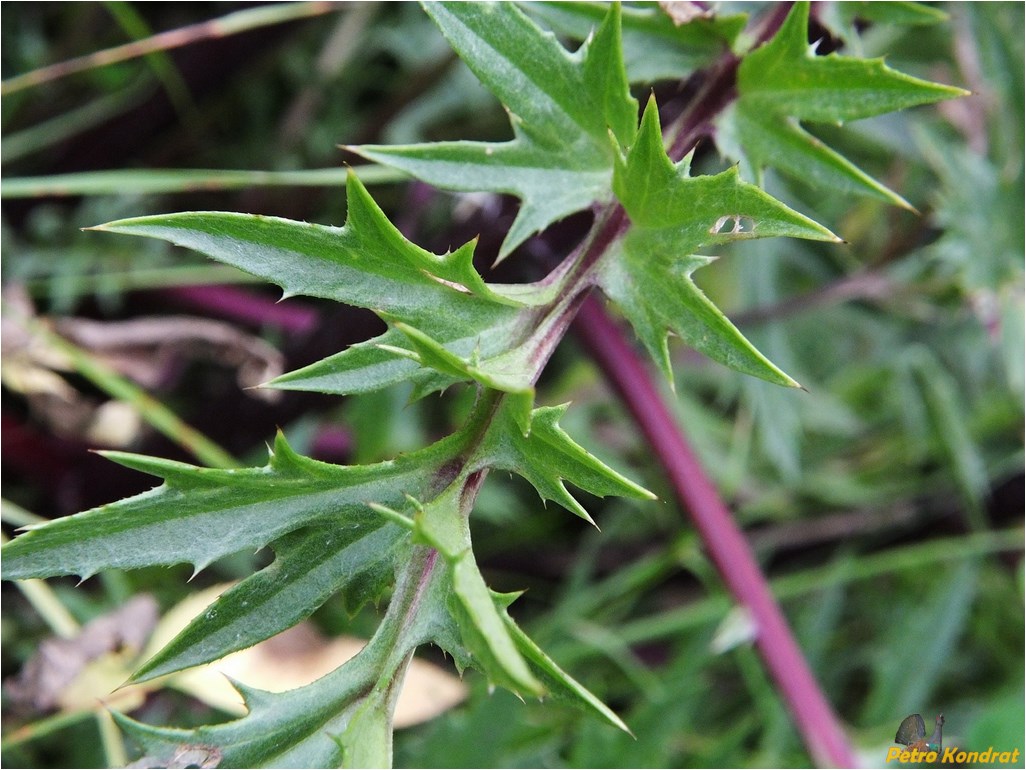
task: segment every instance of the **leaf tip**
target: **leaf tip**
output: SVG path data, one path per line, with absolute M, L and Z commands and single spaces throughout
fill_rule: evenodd
M 503 242 L 495 259 L 490 268 L 494 269 L 507 259 L 519 244 L 511 244 L 508 234 L 507 237 Z
M 942 99 L 963 98 L 968 96 L 975 95 L 973 91 L 962 87 L 928 81 L 919 81 L 927 86 L 937 94 L 937 98 L 931 101 L 938 101 Z
M 197 562 L 192 563 L 193 571 L 189 578 L 188 578 L 187 582 L 191 582 L 209 565 L 209 561 L 205 563 Z
M 157 658 L 151 658 L 138 667 L 118 689 L 125 686 L 144 683 L 160 676 L 160 672 L 153 673 L 153 661 Z
M 587 511 L 566 489 L 561 482 L 559 485 L 566 496 L 566 500 L 555 500 L 568 508 L 573 513 L 598 530 L 599 528 L 594 520 Z M 545 501 L 543 499 L 543 506 Z

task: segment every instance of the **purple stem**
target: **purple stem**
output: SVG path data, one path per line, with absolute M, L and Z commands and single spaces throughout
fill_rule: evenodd
M 176 302 L 215 316 L 254 326 L 274 326 L 290 334 L 305 334 L 315 329 L 319 322 L 319 316 L 316 309 L 299 301 L 291 300 L 283 304 L 265 295 L 239 287 L 224 285 L 199 285 L 159 290 L 162 294 Z
M 682 508 L 689 511 L 717 569 L 736 601 L 748 611 L 756 627 L 756 647 L 792 714 L 815 763 L 820 766 L 855 767 L 857 762 L 839 721 L 819 687 L 763 575 L 746 540 L 684 436 L 643 361 L 594 296 L 586 298 L 576 318 L 575 331 L 631 413 L 665 471 Z

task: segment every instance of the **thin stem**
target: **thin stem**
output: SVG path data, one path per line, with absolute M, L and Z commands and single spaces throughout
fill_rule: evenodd
M 395 708 L 414 650 L 405 646 L 395 644 L 396 640 L 402 639 L 406 630 L 415 625 L 423 605 L 423 599 L 440 566 L 440 552 L 432 547 L 419 544 L 413 548 L 401 571 L 385 617 L 368 646 L 390 648 L 374 687 L 386 689 L 389 720 L 393 717 Z M 465 429 L 468 435 L 466 452 L 470 455 L 484 437 L 492 420 L 504 397 L 498 391 L 482 390 Z M 459 502 L 460 516 L 467 517 L 487 474 L 482 470 L 454 479 L 452 483 L 461 485 Z M 391 766 L 392 743 L 388 747 L 388 766 Z
M 993 553 L 1021 551 L 1023 546 L 1023 529 L 1008 529 L 934 540 L 921 544 L 891 549 L 809 569 L 776 578 L 771 583 L 773 594 L 780 600 L 787 600 L 858 582 L 910 571 L 934 569 L 957 562 Z M 617 633 L 626 644 L 649 644 L 658 639 L 674 637 L 689 629 L 716 622 L 731 608 L 721 596 L 711 596 L 688 604 L 618 625 Z
M 792 317 L 808 311 L 854 300 L 880 301 L 895 293 L 899 288 L 897 283 L 877 271 L 862 271 L 805 293 L 790 297 L 775 304 L 751 309 L 732 314 L 735 324 L 740 326 Z
M 80 107 L 73 109 L 4 137 L 0 153 L 0 162 L 7 163 L 46 149 L 104 123 L 136 106 L 156 89 L 149 77 L 142 76 L 125 87 L 106 96 L 95 98 Z
M 788 706 L 814 760 L 818 765 L 855 766 L 855 758 L 839 721 L 817 683 L 744 536 L 690 447 L 644 363 L 621 331 L 592 296 L 582 302 L 575 325 L 582 340 L 635 419 L 663 467 L 683 509 L 690 511 L 714 564 L 734 597 L 750 614 L 757 630 L 756 647 Z M 736 98 L 736 79 L 741 60 L 729 52 L 708 72 L 696 97 L 670 128 L 670 158 L 680 160 L 708 132 L 712 119 Z M 756 45 L 768 40 L 779 28 L 791 7 L 783 3 L 766 16 L 755 33 Z
M 210 467 L 225 468 L 239 468 L 239 462 L 219 445 L 183 421 L 167 407 L 94 356 L 51 330 L 45 324 L 37 323 L 33 328 L 51 348 L 66 356 L 76 371 L 111 397 L 132 405 L 146 422 L 158 431 L 191 453 Z
M 203 119 L 198 106 L 193 98 L 186 81 L 167 51 L 161 50 L 147 54 L 144 58 L 161 84 L 166 94 L 183 121 L 195 127 L 201 126 Z M 144 18 L 131 4 L 122 0 L 108 0 L 104 4 L 107 11 L 114 19 L 125 33 L 137 43 L 142 40 L 152 38 L 153 32 Z
M 23 743 L 45 739 L 54 733 L 76 723 L 81 722 L 93 716 L 95 711 L 84 709 L 70 712 L 60 712 L 12 730 L 7 730 L 0 744 L 0 750 L 6 751 L 16 747 Z
M 40 516 L 4 498 L 0 498 L 0 520 L 10 525 L 21 527 L 43 524 L 49 520 L 44 517 Z
M 81 628 L 45 580 L 34 578 L 16 581 L 17 587 L 39 615 L 56 635 L 64 639 L 70 639 L 76 636 Z
M 346 183 L 350 168 L 332 167 L 328 168 L 285 171 L 202 169 L 154 169 L 112 170 L 14 178 L 0 181 L 0 198 L 21 198 L 140 194 L 161 194 L 242 189 L 262 186 L 277 187 L 337 187 Z M 351 169 L 365 185 L 394 183 L 408 179 L 406 173 L 387 167 L 368 164 Z
M 625 211 L 619 204 L 613 204 L 604 208 L 586 238 L 567 260 L 570 264 L 562 284 L 561 295 L 550 309 L 545 312 L 531 336 L 531 350 L 530 361 L 533 368 L 531 378 L 532 383 L 536 383 L 549 359 L 574 320 L 581 304 L 594 284 L 594 268 L 615 241 L 625 233 L 630 223 Z
M 839 721 L 819 688 L 756 561 L 747 541 L 701 466 L 642 360 L 617 326 L 594 298 L 590 297 L 582 304 L 576 329 L 587 348 L 626 405 L 664 469 L 682 508 L 689 511 L 723 580 L 740 605 L 749 612 L 757 630 L 756 647 L 790 710 L 815 762 L 822 766 L 855 766 L 856 761 Z
M 110 712 L 104 709 L 95 711 L 97 723 L 108 767 L 124 767 L 128 762 L 128 757 L 122 735 Z
M 38 579 L 16 580 L 16 585 L 28 601 L 56 635 L 65 639 L 73 638 L 80 631 L 80 625 L 62 603 L 54 591 L 44 580 Z M 3 498 L 0 502 L 0 512 L 4 521 L 10 524 L 18 524 L 22 526 L 45 523 L 46 519 L 38 516 Z M 6 544 L 8 539 L 5 533 L 0 532 L 0 543 Z
M 675 161 L 680 160 L 703 138 L 710 134 L 713 119 L 737 97 L 736 80 L 741 59 L 729 51 L 710 69 L 700 75 L 702 82 L 700 89 L 687 108 L 666 131 L 668 136 L 673 137 L 668 154 Z M 769 40 L 780 27 L 790 11 L 792 3 L 780 3 L 761 21 L 754 34 L 755 47 Z
M 7 79 L 0 83 L 0 95 L 6 95 L 80 72 L 187 45 L 201 40 L 221 38 L 259 27 L 322 14 L 336 10 L 338 5 L 332 2 L 301 2 L 276 4 L 234 12 L 218 19 L 190 25 L 151 36 L 147 38 L 64 61 Z

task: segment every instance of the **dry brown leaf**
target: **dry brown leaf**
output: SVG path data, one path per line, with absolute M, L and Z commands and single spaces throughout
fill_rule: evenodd
M 106 697 L 124 682 L 129 672 L 127 666 L 144 646 L 157 622 L 157 604 L 150 595 L 138 595 L 115 611 L 99 617 L 84 626 L 74 638 L 52 638 L 44 641 L 35 655 L 25 664 L 17 677 L 5 683 L 8 695 L 15 703 L 40 711 L 47 711 L 57 707 L 67 710 L 89 709 L 97 706 L 97 698 Z
M 37 317 L 33 303 L 24 288 L 13 284 L 3 289 L 3 323 L 0 327 L 0 378 L 8 389 L 24 395 L 33 414 L 59 436 L 109 447 L 127 447 L 138 438 L 143 422 L 134 406 L 116 401 L 101 402 L 75 389 L 60 373 L 74 368 L 68 356 L 33 329 L 33 325 L 51 325 L 55 331 L 112 369 L 148 389 L 168 384 L 186 359 L 204 358 L 237 369 L 237 380 L 248 395 L 272 402 L 281 397 L 280 391 L 255 387 L 283 373 L 284 356 L 268 343 L 225 322 L 185 316 L 152 317 L 120 322 L 103 322 L 80 318 L 60 318 L 51 322 Z
M 671 19 L 675 26 L 681 26 L 696 19 L 705 18 L 710 18 L 714 15 L 711 10 L 704 8 L 700 3 L 683 0 L 660 0 L 659 6 Z
M 175 679 L 174 686 L 211 705 L 231 713 L 242 715 L 245 711 L 241 697 L 226 677 L 269 692 L 282 692 L 304 686 L 329 673 L 357 654 L 366 644 L 365 640 L 344 636 L 333 638 L 323 637 L 311 623 L 303 622 L 251 648 L 237 652 L 207 666 L 184 673 Z M 396 707 L 394 723 L 397 728 L 418 724 L 436 717 L 463 701 L 467 696 L 466 686 L 458 677 L 433 664 L 415 658 L 408 669 Z
M 236 369 L 240 388 L 251 389 L 281 374 L 284 366 L 284 357 L 279 351 L 258 337 L 244 332 L 226 322 L 189 316 L 138 317 L 130 321 L 103 322 L 80 318 L 64 318 L 56 321 L 55 328 L 62 336 L 100 357 L 111 367 L 145 387 L 152 388 L 164 383 L 180 359 L 207 359 Z M 248 390 L 250 396 L 271 400 L 280 395 L 276 390 Z
M 211 746 L 183 744 L 176 748 L 170 760 L 163 760 L 147 755 L 125 767 L 130 768 L 166 768 L 170 769 L 183 768 L 198 768 L 205 769 L 218 767 L 222 758 L 222 753 L 218 748 Z
M 129 713 L 142 706 L 147 694 L 147 688 L 136 686 L 123 687 L 132 670 L 132 664 L 137 660 L 138 650 L 126 650 L 106 653 L 85 665 L 61 693 L 56 704 L 62 712 L 97 711 L 103 708 L 116 710 L 123 713 Z
M 125 685 L 134 667 L 160 650 L 230 586 L 221 584 L 192 595 L 167 612 L 157 623 L 155 601 L 147 595 L 138 596 L 118 610 L 91 622 L 73 639 L 47 639 L 15 680 L 7 681 L 7 692 L 14 702 L 42 711 L 58 708 L 65 712 L 111 708 L 127 713 L 142 705 L 148 693 L 170 685 L 216 708 L 242 716 L 245 712 L 242 699 L 227 677 L 268 692 L 282 692 L 304 686 L 331 672 L 358 653 L 367 642 L 354 637 L 324 637 L 311 622 L 304 622 L 246 650 L 241 650 L 213 663 L 143 683 Z M 464 701 L 468 690 L 460 678 L 431 663 L 415 658 L 408 668 L 394 717 L 395 727 L 402 728 L 430 720 Z

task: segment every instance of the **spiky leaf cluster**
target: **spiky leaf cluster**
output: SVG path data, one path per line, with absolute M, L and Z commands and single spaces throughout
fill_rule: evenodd
M 768 166 L 813 185 L 877 198 L 910 209 L 909 203 L 803 128 L 802 122 L 839 124 L 967 94 L 964 90 L 917 79 L 888 67 L 882 59 L 863 59 L 835 54 L 816 56 L 817 43 L 808 43 L 809 2 L 798 2 L 772 40 L 745 56 L 738 73 L 738 100 L 720 121 L 720 131 L 729 137 L 724 144 L 729 149 L 739 150 L 758 170 Z

